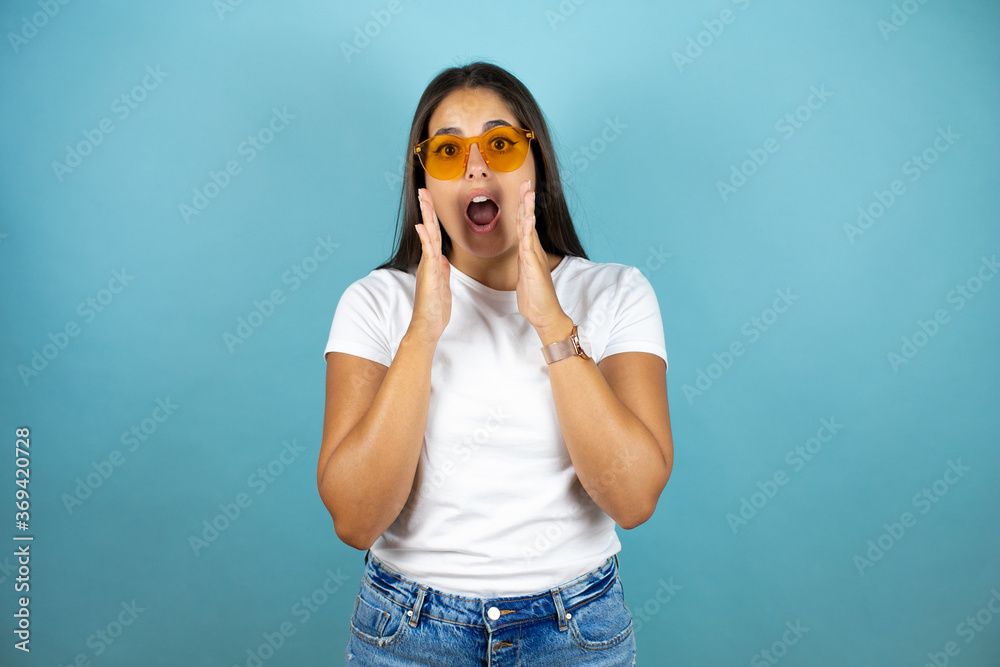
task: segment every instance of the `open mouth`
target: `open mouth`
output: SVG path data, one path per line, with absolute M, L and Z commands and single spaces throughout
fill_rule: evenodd
M 481 194 L 473 197 L 468 204 L 465 213 L 468 221 L 475 226 L 483 228 L 490 226 L 498 219 L 500 211 L 498 204 L 488 195 Z

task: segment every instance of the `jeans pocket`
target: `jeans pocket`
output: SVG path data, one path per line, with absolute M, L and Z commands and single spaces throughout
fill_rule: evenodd
M 382 594 L 366 580 L 363 580 L 356 599 L 351 619 L 351 632 L 363 641 L 378 646 L 388 646 L 398 643 L 402 638 L 407 627 L 405 611 L 402 606 Z
M 601 595 L 572 610 L 568 624 L 570 633 L 575 643 L 582 648 L 588 650 L 603 650 L 617 645 L 628 638 L 633 631 L 632 616 L 625 602 L 621 580 L 616 576 L 612 584 Z

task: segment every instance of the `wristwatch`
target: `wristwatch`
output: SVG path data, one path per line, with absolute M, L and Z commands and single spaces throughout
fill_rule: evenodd
M 589 360 L 591 351 L 589 340 L 583 330 L 574 324 L 572 332 L 569 338 L 548 345 L 541 348 L 542 352 L 547 364 L 576 355 Z

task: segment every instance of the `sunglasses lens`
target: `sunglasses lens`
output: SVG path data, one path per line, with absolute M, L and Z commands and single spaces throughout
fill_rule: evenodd
M 483 140 L 480 145 L 487 163 L 493 170 L 507 172 L 515 170 L 523 164 L 529 150 L 530 140 L 514 128 L 506 127 L 499 127 L 483 135 Z
M 440 180 L 449 180 L 461 174 L 465 165 L 465 146 L 458 138 L 447 135 L 439 135 L 432 138 L 427 142 L 421 154 L 422 163 L 429 174 L 433 177 Z
M 473 142 L 477 144 L 488 166 L 495 171 L 505 172 L 514 171 L 524 163 L 530 147 L 530 140 L 523 131 L 510 127 L 498 127 L 481 136 L 467 140 L 449 135 L 438 135 L 421 144 L 420 160 L 429 175 L 438 180 L 450 180 L 460 175 L 465 170 L 468 145 Z

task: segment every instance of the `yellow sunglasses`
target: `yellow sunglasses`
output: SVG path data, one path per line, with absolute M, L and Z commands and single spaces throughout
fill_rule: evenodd
M 491 169 L 501 172 L 509 172 L 518 169 L 524 162 L 529 151 L 531 140 L 536 137 L 532 131 L 508 126 L 499 126 L 477 137 L 465 138 L 447 134 L 437 135 L 417 144 L 414 148 L 427 174 L 438 180 L 451 180 L 461 175 L 465 171 L 472 144 L 477 144 L 485 162 Z

